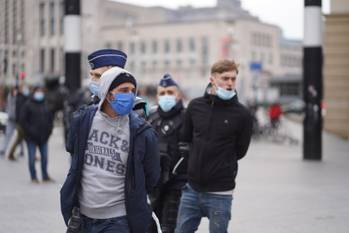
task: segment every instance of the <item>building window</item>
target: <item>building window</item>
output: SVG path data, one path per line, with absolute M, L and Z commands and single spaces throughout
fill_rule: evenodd
M 202 49 L 201 47 L 202 55 L 202 62 L 205 66 L 206 65 L 208 64 L 209 50 L 209 44 L 208 37 L 204 36 L 206 37 L 202 37 Z
M 39 25 L 40 35 L 42 38 L 45 34 L 45 20 L 44 15 L 45 9 L 45 5 L 42 1 L 39 5 Z
M 15 0 L 13 0 L 13 13 L 12 17 L 13 21 L 12 22 L 13 26 L 12 35 L 12 44 L 17 44 L 17 36 L 18 32 L 17 23 L 17 1 Z
M 271 65 L 273 62 L 273 57 L 271 53 L 270 52 L 268 59 L 269 64 Z
M 157 61 L 155 60 L 153 60 L 152 65 L 153 69 L 155 69 L 157 65 Z
M 181 39 L 177 39 L 176 42 L 176 50 L 178 53 L 182 52 L 183 47 L 182 44 L 182 40 Z
M 265 54 L 262 52 L 261 51 L 260 58 L 260 62 L 263 64 L 265 64 Z
M 16 71 L 17 68 L 15 63 L 13 63 L 12 66 L 12 76 L 15 77 L 17 76 L 17 72 Z
M 117 49 L 122 51 L 123 49 L 123 42 L 122 41 L 118 41 L 116 45 Z
M 156 40 L 153 40 L 152 43 L 152 53 L 156 54 L 158 50 L 158 44 Z
M 182 65 L 182 60 L 181 59 L 177 59 L 176 61 L 176 65 L 179 67 L 183 66 Z
M 134 42 L 130 42 L 129 44 L 129 48 L 130 54 L 134 54 L 135 52 L 135 43 Z
M 59 18 L 60 22 L 60 33 L 62 36 L 64 29 L 64 22 L 65 8 L 64 1 L 61 1 L 60 4 L 60 15 L 59 13 L 60 20 Z
M 131 61 L 127 64 L 129 64 L 129 67 L 130 71 L 134 71 L 135 69 L 135 65 L 134 61 Z
M 257 52 L 253 51 L 251 53 L 251 59 L 252 61 L 256 61 L 257 60 L 256 53 Z
M 8 0 L 5 0 L 5 12 L 4 29 L 4 40 L 5 44 L 8 44 L 9 40 L 9 11 L 8 13 L 9 5 Z
M 146 64 L 147 66 L 146 61 L 142 61 L 141 64 L 141 68 L 143 72 L 146 68 Z
M 6 50 L 5 49 L 4 54 L 3 67 L 3 71 L 5 75 L 7 75 L 8 67 L 8 51 Z
M 192 52 L 196 51 L 195 50 L 195 42 L 194 38 L 189 38 L 189 50 Z
M 44 49 L 40 49 L 40 72 L 43 73 L 45 72 L 45 51 Z
M 146 52 L 146 43 L 143 41 L 141 41 L 140 44 L 140 52 L 141 54 L 145 54 Z
M 55 49 L 53 48 L 51 48 L 50 53 L 50 72 L 53 73 L 54 73 L 55 69 Z
M 25 33 L 24 35 L 25 29 L 25 18 L 26 14 L 25 16 L 24 4 L 24 0 L 21 0 L 20 4 L 21 10 L 20 9 L 21 13 L 20 16 L 21 16 L 20 20 L 20 24 L 21 38 L 21 42 L 22 44 L 25 40 Z
M 166 39 L 164 42 L 164 51 L 165 53 L 169 53 L 170 51 L 170 43 L 169 39 Z
M 50 24 L 50 34 L 52 37 L 55 33 L 55 11 L 54 6 L 55 8 L 54 2 L 50 2 L 49 6 L 49 10 Z
M 105 47 L 108 48 L 112 48 L 112 46 L 111 42 L 106 42 Z

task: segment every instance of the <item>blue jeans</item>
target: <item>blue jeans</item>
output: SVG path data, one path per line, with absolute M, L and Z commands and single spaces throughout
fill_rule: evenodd
M 201 192 L 197 192 L 194 190 L 187 184 L 183 190 L 178 214 L 176 230 L 175 233 L 192 233 L 196 231 L 200 223 L 202 217 L 208 217 L 209 221 L 209 233 L 227 233 L 228 224 L 231 217 L 232 195 L 223 195 Z
M 49 178 L 47 171 L 48 155 L 48 147 L 47 143 L 41 144 L 43 145 L 38 145 L 33 142 L 28 140 L 27 142 L 28 152 L 29 169 L 30 171 L 31 179 L 37 179 L 36 171 L 35 167 L 35 163 L 36 147 L 38 146 L 40 151 L 41 157 L 41 168 L 43 181 L 44 180 Z
M 87 233 L 130 233 L 128 223 L 126 216 L 112 218 L 106 219 L 93 219 L 83 215 L 81 216 L 82 222 L 82 232 Z

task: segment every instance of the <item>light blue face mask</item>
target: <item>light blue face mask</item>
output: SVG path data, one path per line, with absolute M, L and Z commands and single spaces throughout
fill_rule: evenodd
M 45 97 L 43 92 L 35 92 L 33 96 L 33 97 L 36 101 L 40 101 L 40 102 L 44 100 L 44 96 Z
M 174 95 L 162 95 L 164 96 L 159 96 L 159 100 L 158 103 L 161 109 L 165 112 L 167 112 L 171 110 L 176 104 L 176 96 Z
M 224 100 L 228 100 L 234 97 L 236 94 L 235 90 L 230 90 L 230 91 L 220 87 L 217 87 L 216 94 L 220 99 Z
M 109 102 L 111 103 L 110 104 L 113 109 L 117 114 L 122 116 L 126 115 L 130 113 L 133 107 L 134 103 L 135 96 L 133 92 L 129 93 L 119 93 L 112 95 L 114 96 L 114 100 Z
M 98 96 L 99 90 L 100 90 L 100 86 L 98 82 L 91 80 L 90 80 L 88 84 L 88 87 L 92 94 Z
M 29 97 L 30 93 L 29 88 L 25 87 L 24 87 L 22 91 L 22 94 L 27 97 L 28 95 Z

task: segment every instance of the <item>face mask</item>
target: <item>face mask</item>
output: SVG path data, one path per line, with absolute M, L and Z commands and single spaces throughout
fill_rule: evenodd
M 88 84 L 88 87 L 92 94 L 98 96 L 98 95 L 100 88 L 99 82 L 92 80 L 90 80 Z
M 134 103 L 134 97 L 135 99 L 134 93 L 130 92 L 132 93 L 119 93 L 112 95 L 114 96 L 114 100 L 110 101 L 109 102 L 114 111 L 119 115 L 121 115 L 121 116 L 129 114 L 133 107 Z
M 44 99 L 44 93 L 42 92 L 35 92 L 33 96 L 33 98 L 37 101 L 43 101 Z
M 29 96 L 30 92 L 28 88 L 24 87 L 26 88 L 23 88 L 22 93 L 24 96 Z
M 228 100 L 234 97 L 236 94 L 235 90 L 230 90 L 230 91 L 220 87 L 217 87 L 216 94 L 220 99 L 224 100 Z
M 159 100 L 158 103 L 161 109 L 165 112 L 167 112 L 171 110 L 176 104 L 176 96 L 172 95 L 162 95 L 164 96 L 159 96 Z

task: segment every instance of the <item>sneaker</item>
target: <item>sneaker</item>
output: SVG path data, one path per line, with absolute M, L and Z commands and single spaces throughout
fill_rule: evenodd
M 39 180 L 36 178 L 32 179 L 31 178 L 31 182 L 34 184 L 39 184 Z
M 55 182 L 52 178 L 48 177 L 49 178 L 44 178 L 43 181 L 45 183 L 54 183 Z

